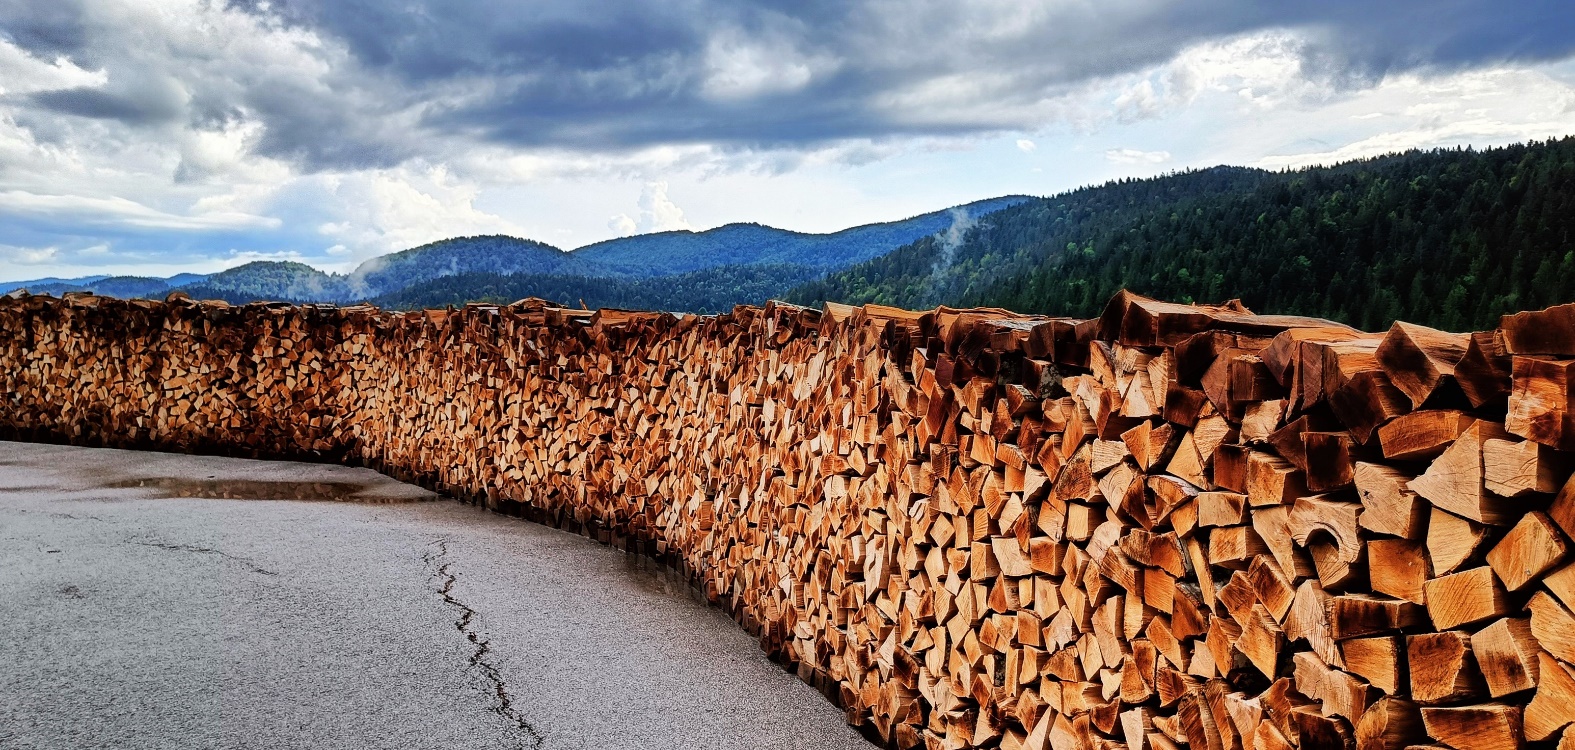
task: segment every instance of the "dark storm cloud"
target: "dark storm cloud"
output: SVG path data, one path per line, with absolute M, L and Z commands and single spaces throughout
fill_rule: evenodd
M 1430 0 L 1289 2 L 1117 0 L 1109 3 L 945 2 L 715 2 L 710 0 L 498 3 L 485 0 L 286 0 L 272 3 L 247 0 L 229 5 L 280 28 L 311 31 L 345 55 L 332 59 L 332 72 L 307 82 L 275 75 L 254 80 L 237 69 L 229 87 L 223 67 L 204 81 L 184 79 L 191 121 L 242 110 L 265 123 L 258 153 L 290 159 L 308 169 L 386 165 L 438 152 L 448 140 L 597 150 L 665 143 L 795 147 L 854 137 L 961 134 L 1043 126 L 1043 105 L 1086 81 L 1161 64 L 1192 44 L 1260 29 L 1293 28 L 1307 39 L 1307 70 L 1342 85 L 1360 86 L 1393 72 L 1565 58 L 1575 52 L 1575 5 L 1566 0 Z M 83 89 L 35 93 L 32 104 L 54 112 L 137 123 L 170 116 L 171 98 L 152 106 L 113 88 L 121 69 L 152 65 L 127 29 L 94 21 L 93 7 L 112 0 L 0 1 L 0 34 L 40 57 L 66 56 L 84 67 L 107 70 L 112 86 L 105 92 Z M 159 73 L 181 79 L 183 60 L 167 59 Z M 225 58 L 225 48 L 216 42 L 208 60 Z
M 28 97 L 31 102 L 41 109 L 58 113 L 96 119 L 118 120 L 129 124 L 148 124 L 168 121 L 184 116 L 187 102 L 185 93 L 175 81 L 149 81 L 118 91 L 104 88 L 82 87 L 36 92 Z
M 1453 68 L 1510 60 L 1539 61 L 1564 58 L 1575 52 L 1575 5 L 1565 0 L 1520 0 L 1508 2 L 1485 2 L 1478 0 L 1413 0 L 1388 3 L 1356 2 L 1296 3 L 1273 3 L 1280 7 L 1268 13 L 1260 9 L 1251 17 L 1257 25 L 1274 24 L 1307 25 L 1327 30 L 1319 50 L 1334 63 L 1349 65 L 1369 75 L 1430 66 Z

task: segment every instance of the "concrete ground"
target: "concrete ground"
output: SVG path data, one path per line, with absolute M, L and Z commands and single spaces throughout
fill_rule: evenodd
M 430 495 L 365 469 L 0 442 L 0 748 L 632 748 L 871 748 L 821 695 L 766 659 L 752 639 L 721 612 L 694 600 L 686 587 L 635 558 L 582 538 L 450 501 L 410 502 Z

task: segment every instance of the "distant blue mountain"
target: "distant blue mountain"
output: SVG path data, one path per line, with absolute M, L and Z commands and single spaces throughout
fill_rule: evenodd
M 210 275 L 180 274 L 167 278 L 91 276 L 74 279 L 51 278 L 0 284 L 0 292 L 23 287 L 34 293 L 61 294 L 80 290 L 116 297 L 161 298 L 178 289 L 196 298 L 215 298 L 240 303 L 256 300 L 341 303 L 366 300 L 403 305 L 461 303 L 506 290 L 574 291 L 577 297 L 605 304 L 673 306 L 672 290 L 638 281 L 665 277 L 706 289 L 703 308 L 722 308 L 777 293 L 809 280 L 883 255 L 922 238 L 969 227 L 978 217 L 1030 200 L 1024 196 L 1008 196 L 967 204 L 898 221 L 865 225 L 827 234 L 800 233 L 752 223 L 731 224 L 704 231 L 672 231 L 618 238 L 567 251 L 536 241 L 501 235 L 451 238 L 369 260 L 347 275 L 329 274 L 298 262 L 258 261 Z
M 68 292 L 90 292 L 107 296 L 126 298 L 164 297 L 174 287 L 200 280 L 204 276 L 195 274 L 182 274 L 177 277 L 166 278 L 125 276 L 90 276 L 71 279 L 45 278 L 0 284 L 0 293 L 25 288 L 31 293 L 59 295 Z
M 0 282 L 0 294 L 23 288 L 31 290 L 48 286 L 55 287 L 59 286 L 70 287 L 75 287 L 108 278 L 108 275 L 97 275 L 72 278 L 49 277 L 16 281 Z
M 204 277 L 195 283 L 169 289 L 166 293 L 178 289 L 197 299 L 221 299 L 236 303 L 264 300 L 271 301 L 347 303 L 359 299 L 345 276 L 325 273 L 305 264 L 289 261 L 256 261 Z
M 730 224 L 704 231 L 669 231 L 615 239 L 589 245 L 571 253 L 576 257 L 593 262 L 615 273 L 643 277 L 679 274 L 722 266 L 770 264 L 788 264 L 806 266 L 821 271 L 837 270 L 880 256 L 896 248 L 943 231 L 960 222 L 967 223 L 981 216 L 1029 200 L 1024 196 L 1009 196 L 975 202 L 894 222 L 863 225 L 828 234 L 807 234 L 751 223 Z
M 582 260 L 580 256 L 540 242 L 503 235 L 491 235 L 447 239 L 368 260 L 349 275 L 348 282 L 358 293 L 370 298 L 394 292 L 429 280 L 468 273 L 488 273 L 506 275 L 521 273 L 595 273 L 598 269 Z

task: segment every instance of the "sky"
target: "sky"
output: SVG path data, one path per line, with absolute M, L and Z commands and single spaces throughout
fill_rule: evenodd
M 0 0 L 0 279 L 216 271 L 258 259 L 295 260 L 340 273 L 369 258 L 451 236 L 506 233 L 570 249 L 617 236 L 752 221 L 811 233 L 906 217 L 1005 193 L 1046 195 L 1104 181 L 1224 164 L 1292 168 L 1419 148 L 1496 145 L 1575 134 L 1575 4 L 1566 0 L 1331 0 L 1300 2 L 1229 0 L 830 0 L 738 2 L 707 0 L 532 0 L 510 3 L 470 0 Z

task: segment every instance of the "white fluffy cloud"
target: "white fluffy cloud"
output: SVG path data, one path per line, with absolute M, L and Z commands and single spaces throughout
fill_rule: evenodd
M 53 247 L 34 248 L 13 246 L 0 244 L 0 258 L 6 262 L 23 266 L 36 266 L 50 263 L 56 260 L 59 253 L 58 249 Z
M 626 236 L 637 233 L 659 232 L 694 229 L 685 219 L 683 210 L 672 201 L 667 194 L 669 187 L 667 181 L 653 181 L 645 184 L 638 201 L 638 220 L 622 213 L 609 219 L 608 226 L 619 236 Z
M 477 208 L 475 204 L 482 188 L 478 184 L 457 177 L 442 167 L 419 169 L 401 168 L 334 175 L 317 175 L 298 179 L 291 191 L 314 196 L 323 212 L 334 220 L 318 225 L 325 254 L 335 258 L 334 267 L 347 267 L 360 260 L 454 236 L 490 234 L 528 234 L 522 227 L 495 214 Z M 286 210 L 301 211 L 297 206 L 285 206 Z M 289 200 L 276 196 L 275 201 Z

